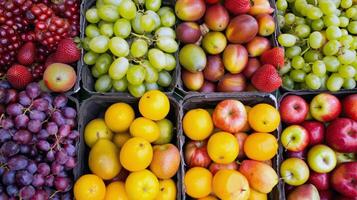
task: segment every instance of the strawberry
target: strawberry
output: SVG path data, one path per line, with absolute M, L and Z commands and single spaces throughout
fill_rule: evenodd
M 251 82 L 255 88 L 256 88 L 260 91 L 265 92 L 272 92 L 276 90 L 281 86 L 282 82 L 282 80 L 278 73 L 276 68 L 272 65 L 268 64 L 265 64 L 256 70 L 252 77 Z
M 251 6 L 250 0 L 225 0 L 224 5 L 228 11 L 234 15 L 249 13 L 247 12 L 250 10 Z
M 263 65 L 264 64 L 270 64 L 274 66 L 278 69 L 284 66 L 284 49 L 280 47 L 275 47 L 271 49 L 264 52 L 263 53 L 260 58 Z
M 68 64 L 78 61 L 80 58 L 80 49 L 78 48 L 76 43 L 70 38 L 65 38 L 67 39 L 62 39 L 59 43 L 57 47 L 57 49 L 54 55 L 54 59 L 56 62 Z
M 34 63 L 36 56 L 36 47 L 34 43 L 32 42 L 26 42 L 19 50 L 17 56 L 17 60 L 20 64 L 25 65 L 30 65 Z
M 13 87 L 17 89 L 23 89 L 28 84 L 32 81 L 32 76 L 28 68 L 22 65 L 17 64 L 13 64 L 8 70 L 6 74 L 7 79 L 12 86 Z

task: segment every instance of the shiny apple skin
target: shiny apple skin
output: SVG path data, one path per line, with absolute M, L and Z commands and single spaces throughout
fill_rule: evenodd
M 312 171 L 310 171 L 310 176 L 308 182 L 312 184 L 319 190 L 328 190 L 330 188 L 330 184 L 329 182 L 330 178 L 330 174 L 326 173 L 319 173 Z
M 344 98 L 342 102 L 343 106 L 343 110 L 346 116 L 356 121 L 357 121 L 357 94 L 353 94 Z
M 309 145 L 312 146 L 318 144 L 320 144 L 324 142 L 325 128 L 324 124 L 320 122 L 316 121 L 304 121 L 301 125 L 306 129 L 309 135 L 310 140 L 309 141 Z
M 239 92 L 244 91 L 247 85 L 246 79 L 244 75 L 242 74 L 230 74 L 228 73 L 223 76 L 218 83 L 217 90 L 217 91 L 222 92 Z
M 356 197 L 357 195 L 357 162 L 347 162 L 349 163 L 344 163 L 337 167 L 333 172 L 331 178 L 331 183 L 333 188 L 340 193 L 347 197 L 352 198 Z
M 208 55 L 207 58 L 207 63 L 203 71 L 204 78 L 210 81 L 215 82 L 222 78 L 224 76 L 225 72 L 225 70 L 223 62 L 220 56 L 218 55 Z
M 245 47 L 241 45 L 237 44 L 230 44 L 229 43 L 223 52 L 223 62 L 226 70 L 233 74 L 237 74 L 243 71 L 245 67 L 248 62 L 248 53 Z
M 247 43 L 246 47 L 249 54 L 249 56 L 254 57 L 260 56 L 264 52 L 270 49 L 271 47 L 271 42 L 267 38 L 259 36 L 255 36 L 249 43 Z
M 285 97 L 284 97 L 280 104 L 280 108 L 279 109 L 282 121 L 288 124 L 298 124 L 303 123 L 309 111 L 309 107 L 307 103 L 302 97 L 295 95 L 289 95 Z
M 182 79 L 184 86 L 188 89 L 192 91 L 196 91 L 200 89 L 202 86 L 204 82 L 203 72 L 197 72 L 193 73 L 186 70 L 182 70 Z
M 206 6 L 204 0 L 177 0 L 175 6 L 175 10 L 176 16 L 180 19 L 184 21 L 196 21 L 203 17 L 205 13 L 206 9 Z
M 178 40 L 183 43 L 187 44 L 191 43 L 195 43 L 200 39 L 201 35 L 201 31 L 199 25 L 195 22 L 184 22 L 180 24 L 179 24 L 176 29 L 176 35 Z
M 191 141 L 187 143 L 184 150 L 184 156 L 186 164 L 191 168 L 194 167 L 202 167 L 207 168 L 210 164 L 212 162 L 208 154 L 207 149 L 207 142 L 205 141 Z
M 229 42 L 241 44 L 249 42 L 251 40 L 257 35 L 258 31 L 258 23 L 256 19 L 250 15 L 244 14 L 243 15 L 239 15 L 233 18 L 230 22 L 226 30 L 226 35 Z
M 326 129 L 326 136 L 325 134 L 326 143 L 335 150 L 339 152 L 352 153 L 357 152 L 357 122 L 348 118 L 338 118 L 336 119 L 330 123 Z
M 221 31 L 225 30 L 228 25 L 230 19 L 229 14 L 225 7 L 223 5 L 219 4 L 215 4 L 211 6 L 209 6 L 206 10 L 206 12 L 204 17 L 204 21 L 208 28 L 213 31 Z

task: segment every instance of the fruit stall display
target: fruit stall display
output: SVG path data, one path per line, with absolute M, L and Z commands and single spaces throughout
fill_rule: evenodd
M 321 90 L 338 91 L 344 89 L 351 89 L 356 88 L 357 74 L 357 59 L 356 55 L 357 45 L 357 5 L 355 0 L 320 0 L 316 1 L 304 0 L 277 0 L 276 4 L 278 13 L 277 18 L 281 33 L 277 38 L 280 45 L 284 47 L 285 51 L 285 66 L 281 68 L 280 73 L 283 77 L 283 87 L 287 90 Z
M 280 102 L 280 113 L 284 128 L 281 134 L 281 143 L 285 150 L 284 155 L 284 160 L 281 164 L 280 169 L 281 177 L 285 183 L 285 192 L 288 199 L 295 199 L 300 196 L 304 196 L 309 199 L 324 199 L 328 200 L 333 199 L 354 199 L 357 195 L 357 188 L 354 182 L 357 174 L 357 112 L 356 108 L 357 104 L 357 94 L 349 93 L 338 93 L 334 94 L 324 93 L 310 93 L 306 92 L 297 94 L 292 93 L 288 93 L 283 96 Z
M 180 144 L 178 134 L 180 125 L 179 118 L 180 107 L 176 100 L 157 90 L 153 90 L 145 93 L 141 99 L 123 97 L 103 96 L 94 96 L 84 101 L 81 106 L 80 111 L 83 115 L 79 116 L 79 123 L 81 135 L 81 141 L 79 157 L 84 158 L 80 161 L 81 171 L 81 176 L 74 185 L 74 195 L 77 200 L 97 200 L 101 199 L 112 200 L 120 197 L 134 199 L 181 199 L 181 175 L 179 170 L 181 161 L 180 154 Z M 96 192 L 90 192 L 97 188 Z
M 125 0 L 121 1 L 107 0 L 95 0 L 85 2 L 85 12 L 82 17 L 85 22 L 82 26 L 86 27 L 81 36 L 84 41 L 85 54 L 83 56 L 83 60 L 85 64 L 83 72 L 83 85 L 86 90 L 91 93 L 102 93 L 130 94 L 136 97 L 141 97 L 146 91 L 157 89 L 172 93 L 176 85 L 177 70 L 176 67 L 176 56 L 175 54 L 178 49 L 178 45 L 174 28 L 176 21 L 176 17 L 172 7 L 173 3 L 166 1 L 157 0 L 139 1 Z
M 182 21 L 177 25 L 176 32 L 176 36 L 180 42 L 179 59 L 181 74 L 181 78 L 179 82 L 179 86 L 185 93 L 190 91 L 207 92 L 234 92 L 251 91 L 272 92 L 278 89 L 281 85 L 282 81 L 277 70 L 284 65 L 284 50 L 278 47 L 275 38 L 276 23 L 274 17 L 274 1 L 270 2 L 267 0 L 255 0 L 251 2 L 250 0 L 227 0 L 221 3 L 217 0 L 208 0 L 210 1 L 196 0 L 191 1 L 183 0 L 177 0 L 175 6 L 175 10 L 177 17 Z
M 278 141 L 279 139 L 278 130 L 280 122 L 280 116 L 277 107 L 276 99 L 271 95 L 256 95 L 210 94 L 208 95 L 193 95 L 185 99 L 182 105 L 183 110 L 182 129 L 184 139 L 183 148 L 184 164 L 182 165 L 183 175 L 183 193 L 187 199 L 229 199 L 233 194 L 235 199 L 282 199 L 281 192 L 281 186 L 278 175 L 279 167 L 279 148 Z
M 79 88 L 81 66 L 79 62 L 81 52 L 78 47 L 79 39 L 74 37 L 79 36 L 80 0 L 53 1 L 47 0 L 2 0 L 0 3 L 0 33 L 1 37 L 0 48 L 0 77 L 5 77 L 14 89 L 24 89 L 24 87 L 33 81 L 39 81 L 51 91 L 56 92 L 77 92 Z
M 65 200 L 73 199 L 72 190 L 76 175 L 77 157 L 77 145 L 79 141 L 79 133 L 77 130 L 77 117 L 78 103 L 76 99 L 63 95 L 54 96 L 46 92 L 41 92 L 39 84 L 34 82 L 27 85 L 23 91 L 11 89 L 11 85 L 2 81 L 0 85 L 0 119 L 1 123 L 0 136 L 0 199 L 4 200 L 11 199 L 67 199 Z

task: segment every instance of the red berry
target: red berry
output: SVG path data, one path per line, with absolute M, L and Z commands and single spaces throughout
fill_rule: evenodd
M 17 64 L 13 64 L 8 70 L 6 74 L 7 79 L 12 86 L 13 87 L 16 89 L 22 89 L 28 84 L 32 81 L 32 76 L 28 68 L 22 65 Z
M 252 83 L 254 87 L 263 92 L 272 92 L 276 90 L 281 86 L 282 82 L 282 81 L 276 69 L 273 65 L 267 64 L 265 64 L 256 70 L 252 77 L 251 82 Z
M 28 42 L 22 46 L 19 50 L 17 56 L 17 60 L 20 64 L 25 65 L 30 65 L 35 61 L 36 53 L 36 48 L 34 43 L 32 42 Z
M 58 45 L 57 50 L 54 55 L 54 60 L 57 62 L 69 64 L 78 61 L 80 58 L 80 49 L 78 49 L 76 43 L 71 38 L 68 38 L 61 40 Z
M 269 64 L 274 66 L 279 69 L 280 68 L 284 66 L 284 49 L 279 47 L 275 47 L 271 49 L 264 52 L 263 53 L 261 56 L 261 62 L 264 64 Z

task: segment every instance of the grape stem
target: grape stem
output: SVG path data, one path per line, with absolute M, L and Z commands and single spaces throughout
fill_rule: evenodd
M 301 56 L 305 54 L 309 49 L 310 51 L 310 46 L 308 44 L 308 47 L 300 54 Z
M 51 199 L 60 191 L 56 191 L 48 198 Z
M 140 35 L 132 32 L 131 34 L 136 37 L 148 40 L 150 43 L 153 41 L 151 38 L 147 37 L 144 35 Z

